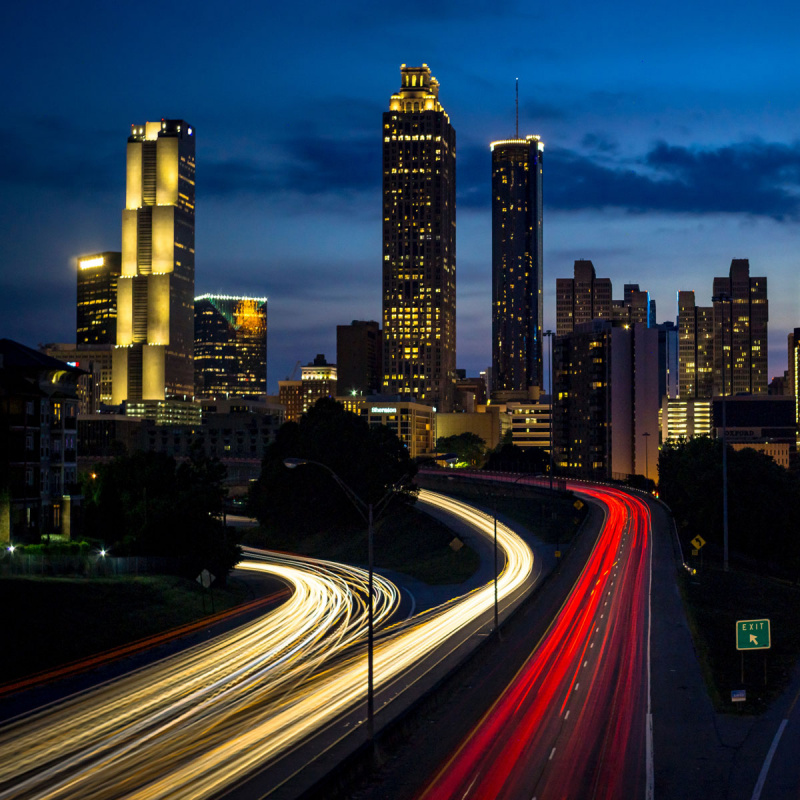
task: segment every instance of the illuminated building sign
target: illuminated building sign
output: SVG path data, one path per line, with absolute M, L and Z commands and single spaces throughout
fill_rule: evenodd
M 79 261 L 79 265 L 80 269 L 85 269 L 99 267 L 104 265 L 105 261 L 103 256 L 99 256 L 95 258 L 85 259 Z
M 370 413 L 375 414 L 396 414 L 398 410 L 394 407 L 371 407 Z

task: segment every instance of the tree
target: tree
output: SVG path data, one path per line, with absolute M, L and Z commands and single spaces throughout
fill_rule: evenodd
M 504 440 L 498 447 L 491 451 L 483 468 L 492 471 L 508 471 L 528 473 L 545 473 L 549 468 L 549 454 L 540 447 L 529 447 L 523 448 L 515 445 L 509 441 Z
M 235 544 L 229 540 L 222 519 L 222 509 L 226 490 L 224 486 L 225 468 L 218 460 L 207 458 L 201 448 L 193 447 L 188 462 L 177 465 L 174 459 L 160 453 L 138 451 L 129 456 L 121 456 L 84 477 L 86 535 L 100 541 L 115 553 L 173 557 L 182 565 L 181 572 L 193 576 L 206 567 L 223 583 L 229 571 L 239 559 L 240 554 Z
M 440 453 L 449 452 L 455 453 L 458 458 L 459 463 L 466 464 L 473 467 L 482 464 L 486 453 L 486 443 L 483 438 L 471 432 L 466 432 L 451 436 L 437 438 L 437 449 Z
M 728 452 L 728 499 L 729 543 L 731 555 L 744 556 L 775 572 L 794 573 L 800 566 L 800 541 L 796 535 L 796 516 L 800 501 L 800 480 L 764 454 L 748 448 L 737 451 L 730 448 Z M 700 533 L 713 550 L 722 548 L 723 534 L 722 442 L 705 437 L 698 437 L 687 441 L 663 444 L 659 460 L 659 487 L 661 496 L 671 509 L 678 528 L 685 541 Z
M 322 398 L 297 422 L 287 422 L 279 430 L 275 440 L 267 449 L 262 465 L 261 477 L 252 486 L 249 497 L 249 509 L 264 527 L 282 530 L 288 547 L 294 538 L 338 525 L 355 523 L 362 520 L 353 504 L 327 471 L 311 465 L 291 470 L 284 466 L 285 458 L 299 458 L 322 463 L 332 470 L 364 503 L 378 503 L 394 484 L 405 481 L 404 485 L 391 500 L 395 503 L 413 503 L 417 493 L 408 485 L 417 471 L 406 448 L 392 431 L 384 426 L 369 426 L 365 419 L 345 410 L 341 404 L 329 398 Z

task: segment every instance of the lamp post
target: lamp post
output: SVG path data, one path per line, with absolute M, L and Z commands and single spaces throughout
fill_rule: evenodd
M 723 483 L 723 570 L 727 572 L 729 568 L 728 517 L 728 491 L 727 468 L 727 450 L 726 433 L 727 429 L 726 408 L 727 387 L 726 382 L 724 349 L 723 345 L 722 363 L 721 367 L 722 371 L 722 461 Z M 733 383 L 733 365 L 732 356 L 733 334 L 733 296 L 725 294 L 712 296 L 712 302 L 727 302 L 729 306 L 729 347 L 731 363 L 730 368 L 731 378 L 730 376 L 731 392 Z M 724 327 L 722 333 L 724 337 Z
M 499 622 L 498 573 L 499 573 L 498 562 L 497 519 L 498 514 L 497 507 L 497 497 L 495 493 L 493 496 L 493 536 L 494 558 L 494 628 L 497 633 L 498 639 L 502 638 L 500 631 Z M 513 486 L 528 475 L 524 474 L 517 477 L 510 485 Z
M 645 460 L 646 478 L 649 482 L 649 453 L 648 448 L 649 438 L 651 434 L 649 432 L 645 432 L 641 435 L 645 438 Z
M 553 352 L 554 334 L 552 330 L 546 330 L 543 335 L 550 338 L 549 366 L 550 370 L 550 435 L 549 451 L 550 461 L 550 490 L 553 491 L 554 469 L 554 453 L 553 430 L 553 421 L 555 406 L 555 396 L 553 380 Z
M 368 524 L 368 633 L 367 719 L 368 740 L 373 756 L 375 752 L 374 737 L 374 604 L 373 589 L 374 583 L 373 532 L 374 512 L 376 508 L 378 515 L 385 508 L 385 504 L 405 477 L 392 485 L 378 503 L 366 503 L 329 467 L 323 463 L 308 459 L 294 458 L 287 458 L 282 461 L 286 467 L 290 469 L 306 465 L 314 465 L 322 468 L 329 473 Z

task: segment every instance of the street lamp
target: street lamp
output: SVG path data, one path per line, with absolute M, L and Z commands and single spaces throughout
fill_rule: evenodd
M 374 518 L 384 510 L 385 504 L 405 477 L 391 486 L 378 503 L 366 503 L 329 467 L 323 463 L 308 459 L 294 458 L 287 458 L 282 461 L 286 467 L 290 469 L 306 465 L 314 465 L 322 468 L 329 473 L 368 524 L 368 592 L 369 596 L 368 611 L 368 655 L 367 718 L 368 740 L 374 756 L 374 599 L 373 592 L 374 574 L 373 541 L 374 534 L 373 527 Z
M 494 628 L 498 635 L 498 639 L 502 639 L 499 626 L 498 574 L 499 570 L 498 565 L 497 515 L 498 517 L 497 504 L 497 496 L 496 493 L 492 495 L 493 503 L 493 524 L 494 570 Z M 510 485 L 513 486 L 522 479 L 528 477 L 526 473 L 517 477 Z
M 648 448 L 649 438 L 651 434 L 649 432 L 645 432 L 641 435 L 645 438 L 645 458 L 646 478 L 649 482 L 649 455 Z
M 724 349 L 723 345 L 722 364 L 722 460 L 723 484 L 723 570 L 727 572 L 729 568 L 728 521 L 728 490 L 727 467 L 727 450 L 726 433 L 727 429 L 726 408 L 727 387 L 726 382 Z M 727 302 L 729 306 L 729 347 L 731 364 L 730 365 L 730 375 L 731 394 L 733 386 L 733 356 L 732 352 L 733 340 L 733 296 L 722 293 L 711 297 L 713 302 Z M 724 327 L 722 333 L 724 337 Z

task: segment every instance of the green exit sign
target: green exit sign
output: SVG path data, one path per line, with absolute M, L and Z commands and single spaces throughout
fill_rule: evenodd
M 736 622 L 736 642 L 737 650 L 768 649 L 771 647 L 770 619 L 761 619 L 759 620 L 740 620 Z

